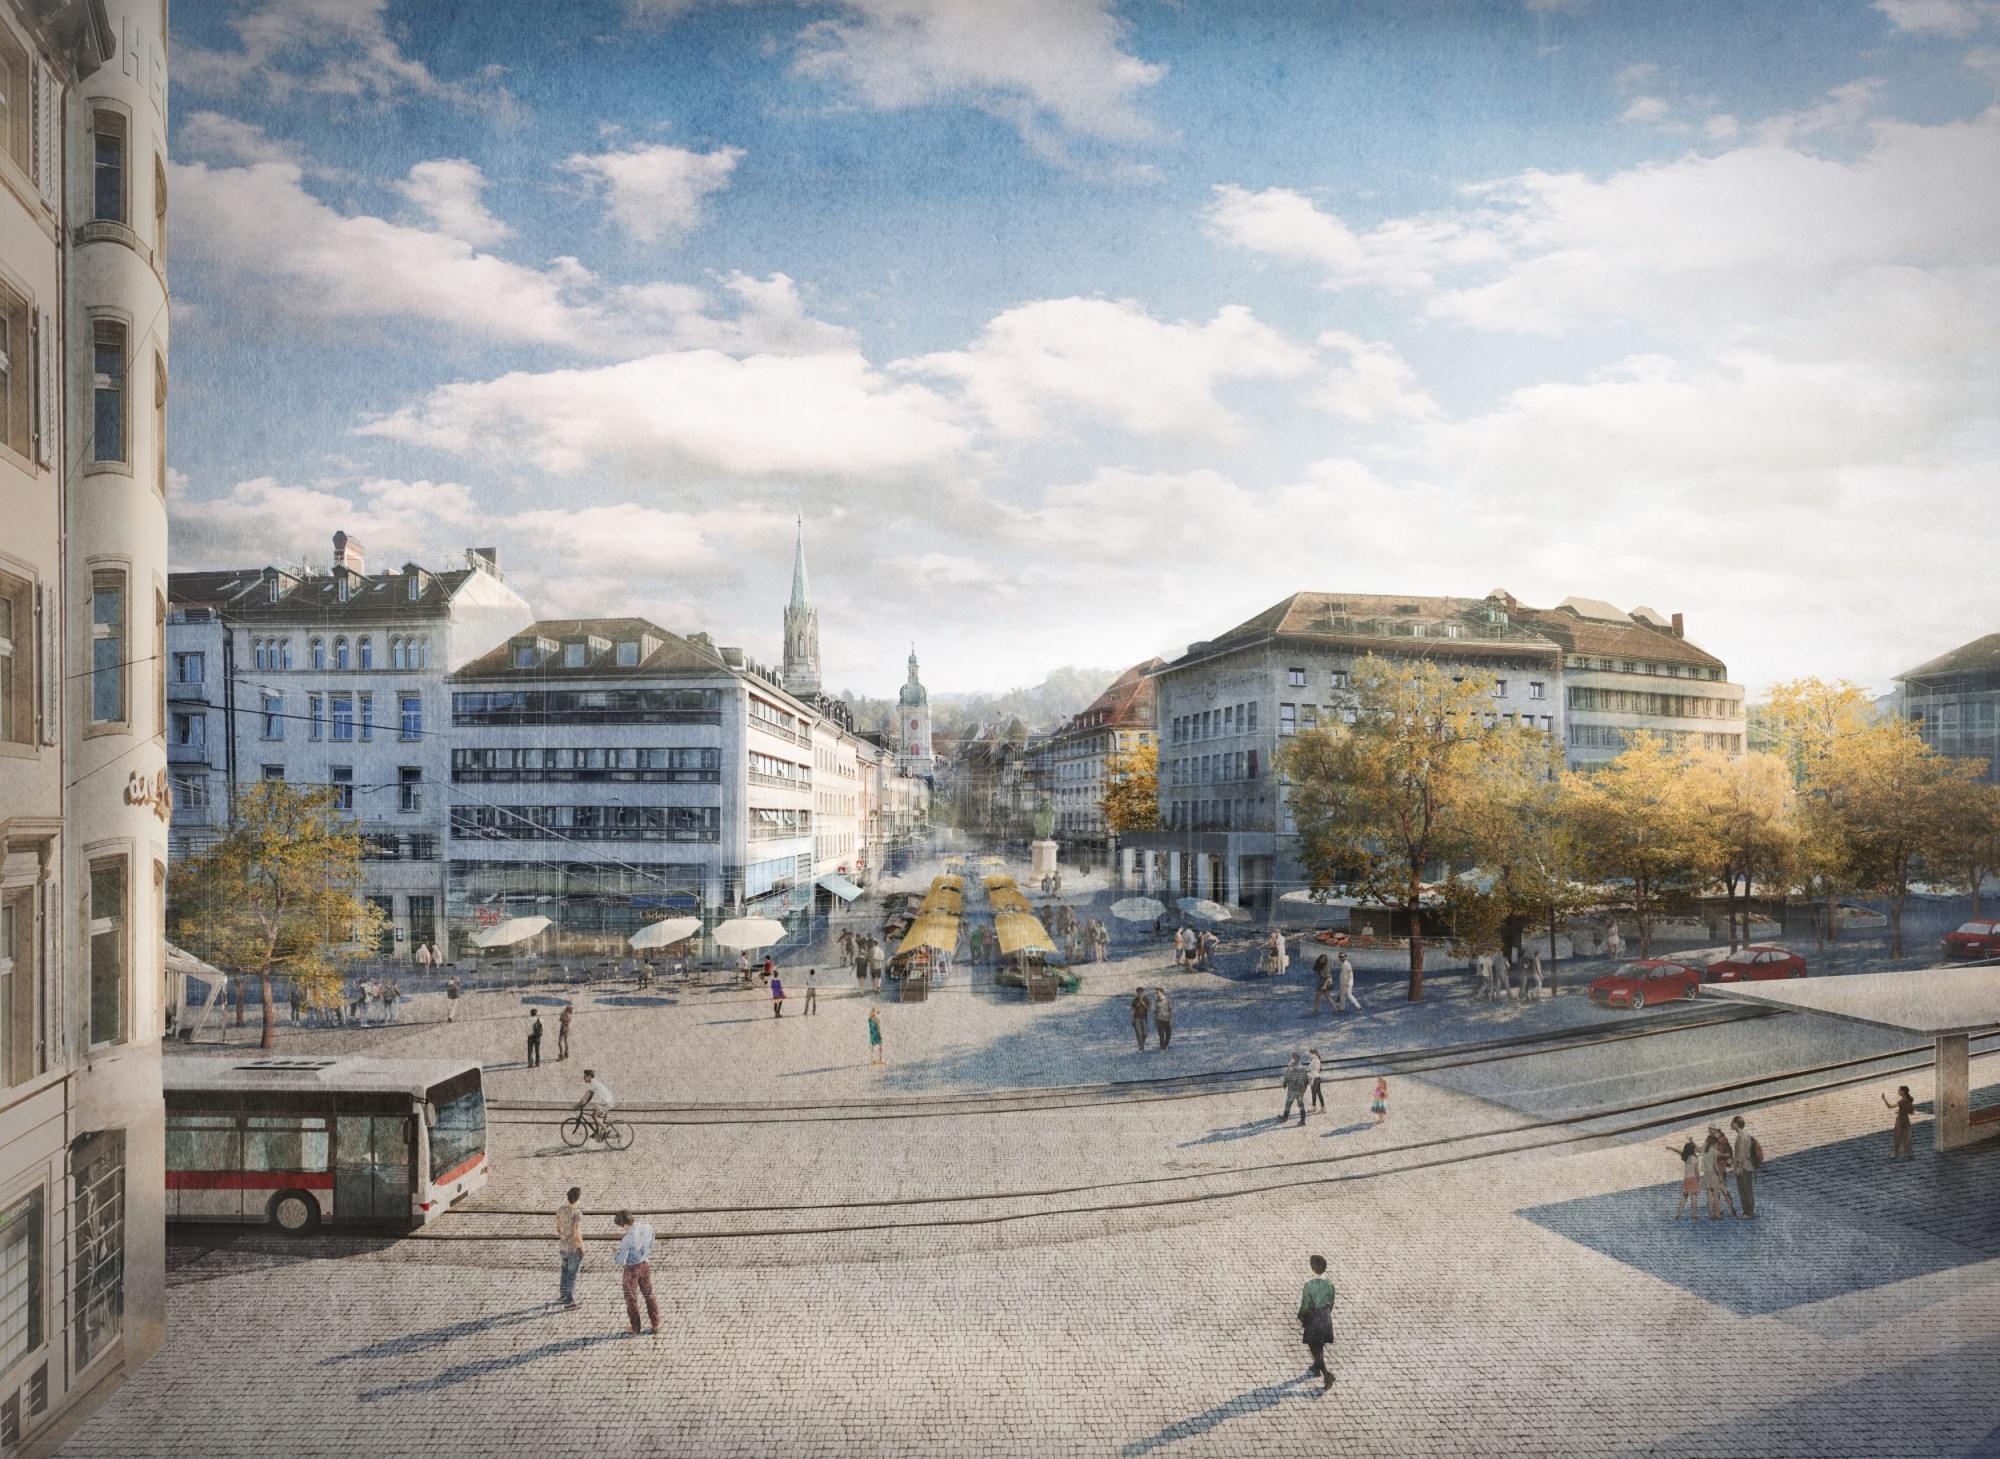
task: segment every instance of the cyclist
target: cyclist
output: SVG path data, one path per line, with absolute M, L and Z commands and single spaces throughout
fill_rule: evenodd
M 584 1070 L 585 1092 L 576 1107 L 588 1113 L 592 1127 L 592 1134 L 601 1139 L 606 1138 L 609 1131 L 608 1118 L 615 1105 L 615 1101 L 610 1090 L 597 1076 L 594 1070 L 588 1069 Z

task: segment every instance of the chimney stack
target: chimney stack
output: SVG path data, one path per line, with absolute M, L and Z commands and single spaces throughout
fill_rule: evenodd
M 1671 617 L 1672 632 L 1676 638 L 1684 638 L 1684 615 L 1680 612 L 1674 612 Z
M 333 567 L 337 570 L 344 569 L 356 575 L 365 575 L 363 546 L 343 530 L 333 534 Z

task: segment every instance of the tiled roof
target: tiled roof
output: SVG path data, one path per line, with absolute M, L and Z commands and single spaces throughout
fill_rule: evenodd
M 523 679 L 544 680 L 556 675 L 601 676 L 608 670 L 624 676 L 688 673 L 711 674 L 736 672 L 713 647 L 679 636 L 645 619 L 630 617 L 613 618 L 541 620 L 511 635 L 508 640 L 466 664 L 452 676 L 456 679 Z M 603 639 L 613 644 L 651 638 L 655 646 L 635 665 L 618 666 L 605 654 L 583 668 L 565 668 L 559 657 L 542 662 L 531 668 L 517 668 L 513 661 L 513 644 L 520 639 L 539 637 L 559 644 L 564 640 L 587 636 Z
M 1903 682 L 1951 675 L 2000 672 L 2000 632 L 1983 636 L 1897 676 Z
M 1150 728 L 1156 725 L 1157 685 L 1151 676 L 1153 670 L 1163 666 L 1164 660 L 1154 657 L 1123 672 L 1088 706 L 1076 715 L 1058 732 L 1059 736 L 1073 733 L 1094 732 L 1109 728 Z
M 1299 592 L 1208 641 L 1191 644 L 1185 655 L 1166 668 L 1176 668 L 1257 643 L 1280 640 L 1302 641 L 1350 648 L 1357 653 L 1429 654 L 1456 659 L 1499 656 L 1555 657 L 1558 644 L 1512 619 L 1504 624 L 1489 620 L 1486 600 L 1431 596 Z M 1423 635 L 1412 634 L 1412 625 L 1422 625 Z
M 178 572 L 169 575 L 169 600 L 178 605 L 203 604 L 219 607 L 229 619 L 254 626 L 386 622 L 418 617 L 442 617 L 449 613 L 452 598 L 476 570 L 465 567 L 442 572 L 422 571 L 420 595 L 412 599 L 408 591 L 409 577 L 401 571 L 373 576 L 354 574 L 349 578 L 350 590 L 346 600 L 341 599 L 338 578 L 332 574 L 300 577 L 282 570 L 261 568 L 235 570 Z M 275 572 L 284 586 L 278 601 L 269 600 L 266 575 Z
M 1636 660 L 1662 661 L 1722 668 L 1723 661 L 1665 628 L 1631 618 L 1618 622 L 1580 614 L 1567 606 L 1551 609 L 1535 609 L 1516 604 L 1508 611 L 1515 620 L 1531 626 L 1563 646 L 1566 653 Z

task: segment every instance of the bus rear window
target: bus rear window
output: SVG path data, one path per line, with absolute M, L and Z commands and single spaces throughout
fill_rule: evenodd
M 435 1181 L 484 1152 L 486 1145 L 486 1112 L 478 1072 L 470 1072 L 430 1091 L 430 1098 L 437 1115 L 436 1125 L 429 1130 L 430 1178 Z

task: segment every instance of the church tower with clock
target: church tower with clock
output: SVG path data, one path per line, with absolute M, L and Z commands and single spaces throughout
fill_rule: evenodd
M 913 644 L 908 663 L 908 680 L 899 692 L 897 735 L 899 745 L 898 768 L 903 774 L 923 778 L 931 778 L 935 770 L 931 733 L 931 713 L 926 690 L 919 677 L 918 659 Z

